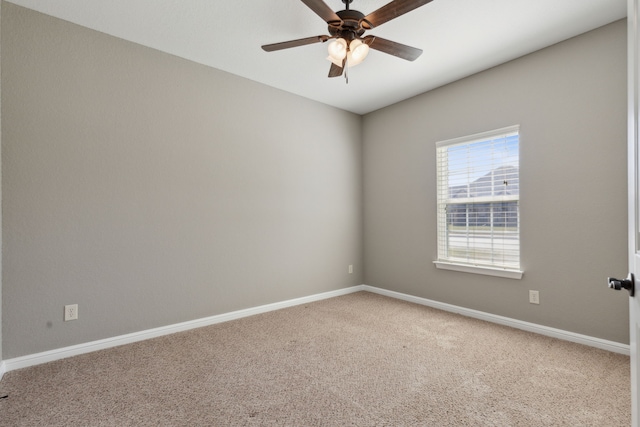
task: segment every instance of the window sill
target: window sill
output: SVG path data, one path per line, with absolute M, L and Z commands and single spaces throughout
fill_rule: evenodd
M 438 269 L 443 269 L 456 271 L 477 274 L 487 275 L 500 277 L 520 280 L 525 272 L 518 270 L 500 269 L 498 268 L 484 267 L 440 261 L 434 261 L 434 263 Z

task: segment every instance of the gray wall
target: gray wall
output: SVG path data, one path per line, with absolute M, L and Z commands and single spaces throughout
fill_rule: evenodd
M 364 183 L 365 284 L 623 343 L 628 343 L 628 294 L 609 291 L 604 282 L 608 275 L 627 275 L 626 190 L 626 22 L 620 21 L 581 36 L 368 115 L 364 119 Z M 525 276 L 520 281 L 436 269 L 432 262 L 436 259 L 436 201 L 435 145 L 438 141 L 508 126 L 521 124 L 521 258 Z M 528 304 L 529 289 L 540 290 L 540 305 Z
M 4 247 L 2 333 L 4 359 L 361 284 L 362 277 L 362 170 L 361 117 L 9 4 L 2 3 L 2 180 Z M 64 304 L 79 303 L 79 321 L 62 322 Z M 348 264 L 354 264 L 354 274 L 348 274 Z

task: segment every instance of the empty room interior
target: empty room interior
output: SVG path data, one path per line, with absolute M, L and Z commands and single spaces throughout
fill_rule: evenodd
M 210 43 L 228 69 L 197 59 L 209 41 L 191 42 L 171 35 L 172 23 L 137 20 L 143 7 L 155 8 L 151 1 L 114 4 L 3 0 L 0 6 L 2 256 L 0 370 L 0 415 L 18 417 L 21 390 L 10 382 L 14 376 L 37 368 L 34 385 L 48 374 L 44 367 L 202 330 L 277 315 L 280 311 L 309 309 L 342 298 L 356 306 L 389 303 L 405 309 L 461 314 L 462 323 L 473 319 L 504 328 L 501 333 L 543 337 L 547 346 L 571 345 L 575 353 L 595 351 L 629 367 L 629 293 L 609 290 L 606 279 L 628 272 L 627 149 L 627 22 L 626 1 L 597 1 L 610 12 L 604 20 L 538 45 L 534 36 L 525 54 L 505 45 L 499 63 L 485 63 L 473 56 L 459 60 L 449 78 L 431 78 L 428 70 L 440 67 L 431 55 L 447 58 L 448 39 L 411 38 L 402 24 L 428 18 L 445 29 L 444 14 L 462 14 L 469 0 L 434 0 L 367 32 L 418 47 L 424 52 L 413 62 L 385 54 L 382 42 L 372 38 L 370 51 L 364 62 L 328 79 L 327 42 L 267 53 L 259 46 L 319 34 L 328 26 L 310 7 L 324 2 L 272 2 L 268 16 L 249 13 L 255 2 L 247 0 L 189 10 L 189 4 L 170 2 L 176 20 L 241 28 L 243 40 L 255 48 L 244 57 L 245 45 L 233 52 L 234 35 Z M 498 229 L 516 230 L 517 254 L 504 273 L 444 257 L 453 229 L 471 237 L 479 227 L 460 225 L 438 209 L 444 193 L 438 188 L 442 165 L 438 154 L 452 142 L 505 128 L 518 135 L 518 197 L 508 193 L 518 218 Z M 201 425 L 334 425 L 327 416 L 289 421 L 286 414 L 296 414 L 289 401 L 264 405 L 239 422 L 230 408 L 227 423 L 211 419 Z M 456 425 L 520 425 L 505 408 L 500 418 L 472 419 L 454 409 Z M 435 425 L 408 422 L 396 409 L 371 415 L 361 425 Z M 373 325 L 403 318 L 396 310 L 382 305 L 368 314 Z M 351 7 L 366 14 L 390 2 L 354 1 Z M 471 333 L 455 343 L 461 354 L 478 346 Z M 336 321 L 328 308 L 314 320 L 319 327 Z M 325 1 L 333 11 L 345 9 L 344 1 Z M 109 18 L 121 24 L 122 33 L 110 33 Z M 342 304 L 336 318 L 349 317 L 349 304 Z M 542 39 L 551 31 L 540 21 L 538 33 Z M 339 396 L 345 383 L 326 387 Z M 397 330 L 415 330 L 410 319 Z M 279 329 L 265 327 L 262 340 Z M 276 21 L 253 27 L 255 20 Z M 473 45 L 474 33 L 464 35 Z

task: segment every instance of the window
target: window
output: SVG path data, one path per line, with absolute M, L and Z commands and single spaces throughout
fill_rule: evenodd
M 436 143 L 437 165 L 437 222 L 438 258 L 435 264 L 439 268 L 516 278 L 523 277 L 520 270 L 519 207 L 519 125 L 483 133 Z

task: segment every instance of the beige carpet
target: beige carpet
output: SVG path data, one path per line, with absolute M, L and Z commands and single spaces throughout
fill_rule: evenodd
M 7 373 L 0 384 L 0 393 L 10 397 L 0 400 L 0 425 L 8 426 L 630 426 L 629 357 L 516 330 L 364 292 L 344 296 L 106 350 Z

